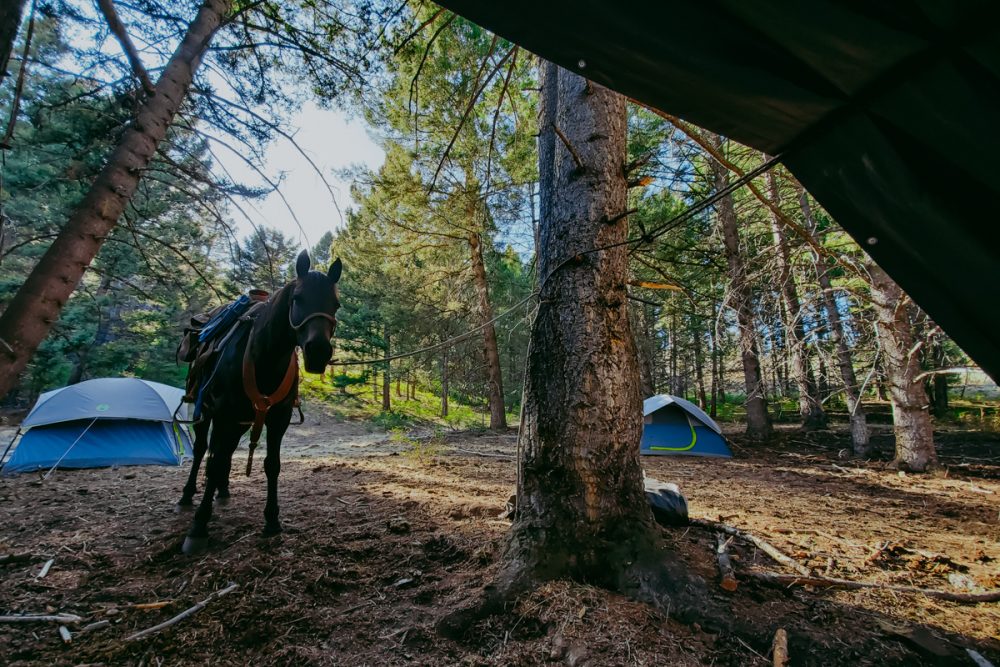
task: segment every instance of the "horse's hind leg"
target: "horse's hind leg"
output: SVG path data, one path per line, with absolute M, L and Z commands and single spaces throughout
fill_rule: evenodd
M 182 549 L 185 554 L 190 555 L 197 553 L 204 549 L 208 540 L 208 523 L 212 515 L 213 499 L 225 469 L 224 465 L 227 457 L 231 457 L 238 443 L 242 431 L 240 425 L 222 425 L 216 422 L 212 431 L 209 455 L 206 465 L 206 480 L 202 499 L 195 514 L 192 526 L 184 542 Z
M 208 435 L 211 421 L 208 419 L 204 419 L 193 426 L 195 437 L 193 445 L 193 461 L 187 482 L 182 491 L 182 496 L 178 503 L 179 508 L 189 508 L 193 506 L 193 498 L 197 490 L 197 478 L 203 458 L 208 448 Z

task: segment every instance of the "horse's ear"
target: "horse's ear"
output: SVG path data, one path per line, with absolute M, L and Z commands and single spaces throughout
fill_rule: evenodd
M 328 271 L 328 277 L 331 281 L 335 283 L 339 282 L 342 272 L 342 268 L 343 268 L 341 259 L 337 258 L 331 265 Z
M 308 251 L 304 249 L 300 253 L 297 258 L 296 265 L 296 274 L 299 279 L 303 279 L 308 275 L 311 263 Z

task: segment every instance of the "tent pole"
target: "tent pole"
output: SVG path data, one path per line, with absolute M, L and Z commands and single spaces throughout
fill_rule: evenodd
M 43 476 L 43 480 L 46 480 L 58 466 L 65 457 L 71 450 L 89 430 L 92 425 L 98 420 L 94 418 L 66 450 L 47 473 Z
M 1 471 L 6 464 L 5 459 L 11 448 L 13 444 L 18 438 L 22 431 L 21 427 L 19 426 L 14 436 L 8 444 L 2 455 L 0 455 L 0 469 Z

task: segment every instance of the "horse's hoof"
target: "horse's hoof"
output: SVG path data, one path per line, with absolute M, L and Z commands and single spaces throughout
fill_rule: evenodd
M 230 496 L 228 493 L 225 495 L 219 494 L 216 499 L 216 503 L 221 506 L 225 506 L 229 504 Z
M 280 523 L 275 522 L 274 524 L 266 523 L 263 532 L 263 537 L 272 537 L 281 534 L 283 531 L 282 527 Z
M 174 509 L 174 513 L 178 514 L 191 511 L 195 508 L 192 502 L 185 502 L 182 500 L 175 504 Z
M 208 537 L 196 537 L 186 536 L 182 548 L 183 554 L 190 556 L 203 552 L 207 547 L 208 541 Z

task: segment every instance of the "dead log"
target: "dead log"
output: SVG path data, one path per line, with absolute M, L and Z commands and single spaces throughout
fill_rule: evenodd
M 731 592 L 737 590 L 738 586 L 731 560 L 727 551 L 729 542 L 721 532 L 716 534 L 717 540 L 716 554 L 720 575 L 720 585 L 722 589 Z
M 789 567 L 805 577 L 812 576 L 812 571 L 764 540 L 752 534 L 727 524 L 700 518 L 692 518 L 689 523 L 738 537 L 751 543 L 766 553 L 777 562 Z
M 757 571 L 747 571 L 747 575 L 764 582 L 785 586 L 811 586 L 819 588 L 836 588 L 852 590 L 861 589 L 868 589 L 885 590 L 899 593 L 918 594 L 937 599 L 962 603 L 976 604 L 1000 601 L 1000 590 L 983 593 L 961 593 L 916 587 L 862 582 L 813 575 L 803 576 Z

